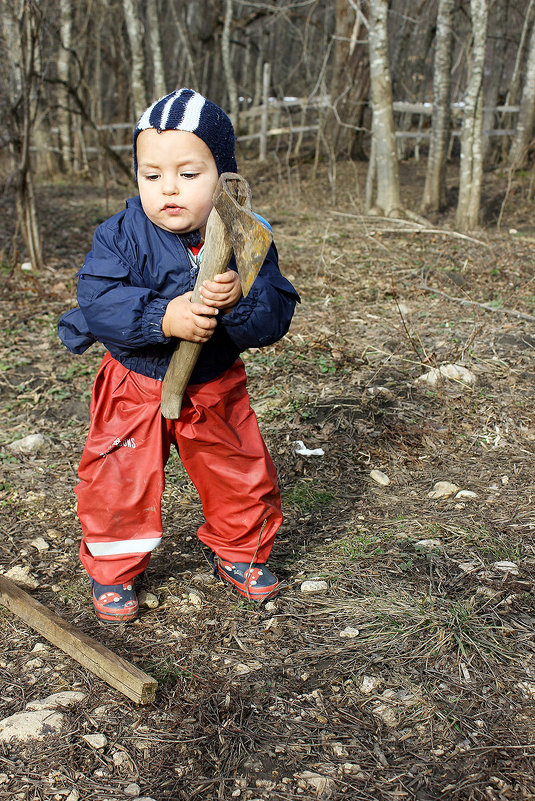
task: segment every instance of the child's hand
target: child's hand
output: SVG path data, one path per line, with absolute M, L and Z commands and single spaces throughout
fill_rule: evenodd
M 201 296 L 203 303 L 210 307 L 218 309 L 225 313 L 231 312 L 242 295 L 240 279 L 238 273 L 230 269 L 225 272 L 215 276 L 214 281 L 204 281 L 201 288 Z
M 210 339 L 217 324 L 216 316 L 219 310 L 202 303 L 191 303 L 192 292 L 191 291 L 171 300 L 168 305 L 162 321 L 162 331 L 165 337 L 175 337 L 197 343 L 205 343 Z

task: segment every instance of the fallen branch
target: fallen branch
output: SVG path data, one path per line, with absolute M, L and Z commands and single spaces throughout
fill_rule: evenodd
M 141 704 L 148 704 L 154 700 L 157 687 L 156 680 L 111 651 L 52 612 L 5 576 L 0 576 L 0 603 L 17 615 L 54 645 L 69 655 L 80 664 L 135 702 Z
M 464 305 L 478 307 L 490 312 L 499 313 L 511 316 L 532 322 L 535 322 L 535 316 L 520 312 L 515 310 L 503 308 L 497 308 L 489 304 L 481 303 L 462 298 L 451 296 L 440 290 L 430 287 L 424 283 L 420 286 L 424 290 L 441 296 L 451 301 Z
M 445 229 L 441 229 L 427 228 L 417 223 L 413 220 L 406 219 L 381 217 L 372 215 L 368 216 L 332 210 L 331 213 L 337 215 L 357 219 L 363 223 L 372 223 L 376 221 L 387 221 L 390 223 L 395 222 L 407 226 L 414 226 L 410 228 L 378 228 L 378 232 L 383 233 L 400 233 L 404 234 L 411 233 L 438 234 L 468 241 L 486 248 L 490 250 L 491 248 L 489 244 L 482 241 L 456 231 L 452 231 Z

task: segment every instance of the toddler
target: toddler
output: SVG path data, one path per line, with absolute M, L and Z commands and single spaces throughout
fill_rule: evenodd
M 90 428 L 78 471 L 77 510 L 82 529 L 80 558 L 91 579 L 92 602 L 99 620 L 121 622 L 134 620 L 139 612 L 134 578 L 142 574 L 162 536 L 161 505 L 165 466 L 174 445 L 202 501 L 204 520 L 197 535 L 209 549 L 216 574 L 247 598 L 262 602 L 279 592 L 279 579 L 265 566 L 282 519 L 276 472 L 251 409 L 240 352 L 274 343 L 287 332 L 299 295 L 279 271 L 276 248 L 273 244 L 247 297 L 243 297 L 233 257 L 226 272 L 203 284 L 201 303 L 192 303 L 191 296 L 202 255 L 205 228 L 219 174 L 236 171 L 234 130 L 228 117 L 218 106 L 193 90 L 182 88 L 156 101 L 142 114 L 133 133 L 133 159 L 139 195 L 127 201 L 125 209 L 98 226 L 91 249 L 78 276 L 78 307 L 61 316 L 58 327 L 60 339 L 72 353 L 82 353 L 97 340 L 107 349 L 95 379 L 90 408 Z M 186 391 L 179 420 L 165 420 L 160 409 L 162 381 L 175 346 L 179 339 L 204 344 Z

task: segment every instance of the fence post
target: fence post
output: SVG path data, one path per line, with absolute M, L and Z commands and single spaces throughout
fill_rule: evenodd
M 270 86 L 270 64 L 266 61 L 263 68 L 263 102 L 261 118 L 260 143 L 259 156 L 259 161 L 264 162 L 267 156 L 267 141 L 268 119 L 269 92 Z

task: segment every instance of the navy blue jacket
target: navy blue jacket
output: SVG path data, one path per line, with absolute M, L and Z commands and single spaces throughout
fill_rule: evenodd
M 162 381 L 177 339 L 164 337 L 161 325 L 168 301 L 193 289 L 197 272 L 191 263 L 184 238 L 160 228 L 152 223 L 143 211 L 139 196 L 127 201 L 126 209 L 101 224 L 95 231 L 92 248 L 80 270 L 77 295 L 79 306 L 63 315 L 58 323 L 58 333 L 65 346 L 74 353 L 82 353 L 97 340 L 104 344 L 113 356 L 127 368 Z M 232 365 L 240 353 L 248 348 L 269 345 L 280 339 L 288 330 L 298 296 L 291 284 L 280 274 L 276 249 L 273 244 L 247 298 L 241 298 L 231 313 L 221 316 L 210 340 L 204 344 L 191 378 L 191 383 L 202 383 L 216 378 Z M 228 267 L 236 269 L 233 256 Z

